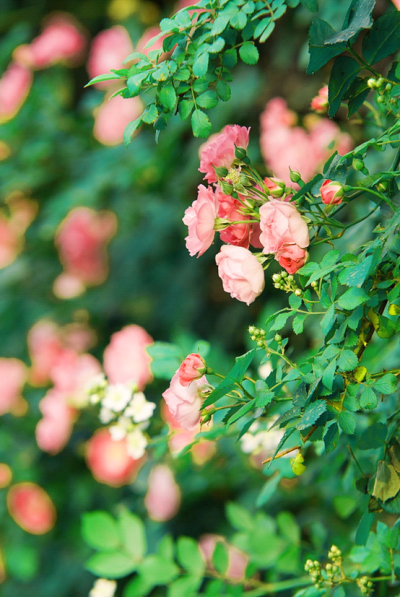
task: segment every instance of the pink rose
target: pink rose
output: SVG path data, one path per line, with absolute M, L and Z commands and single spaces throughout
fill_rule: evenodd
M 341 183 L 328 179 L 323 182 L 320 188 L 321 196 L 323 203 L 329 205 L 336 205 L 342 203 L 343 191 L 343 186 Z
M 145 386 L 152 380 L 152 375 L 150 365 L 151 359 L 145 348 L 154 343 L 151 336 L 141 327 L 137 325 L 129 325 L 112 335 L 109 343 L 104 352 L 103 362 L 104 370 L 111 384 L 132 382 L 137 384 L 139 390 L 143 390 Z
M 146 494 L 144 503 L 151 519 L 158 521 L 167 521 L 174 517 L 178 512 L 181 500 L 181 493 L 179 488 L 169 467 L 165 465 L 155 465 L 152 469 L 149 476 L 148 485 L 148 490 Z
M 242 127 L 238 125 L 227 125 L 221 133 L 212 136 L 200 149 L 200 166 L 199 171 L 205 174 L 204 178 L 210 183 L 219 181 L 214 169 L 216 167 L 224 167 L 229 169 L 235 159 L 235 146 L 246 149 L 248 146 L 250 128 Z
M 129 123 L 139 117 L 143 111 L 144 106 L 141 100 L 137 97 L 125 99 L 118 95 L 112 98 L 106 97 L 101 105 L 94 110 L 94 121 L 93 136 L 102 144 L 108 146 L 114 146 L 123 143 L 123 134 L 126 127 Z M 135 135 L 140 131 L 136 130 Z
M 179 381 L 182 386 L 188 386 L 192 381 L 201 378 L 205 371 L 206 365 L 204 359 L 200 355 L 195 353 L 190 353 L 184 360 L 178 370 L 179 377 Z
M 199 185 L 197 198 L 190 207 L 186 209 L 183 219 L 184 224 L 188 226 L 189 233 L 186 239 L 186 246 L 191 256 L 194 256 L 197 252 L 199 258 L 211 245 L 213 241 L 215 233 L 214 226 L 219 207 L 217 198 L 212 188 Z
M 213 568 L 212 563 L 212 557 L 217 543 L 222 542 L 227 549 L 229 560 L 229 564 L 226 573 L 227 578 L 237 581 L 243 581 L 248 562 L 248 556 L 237 548 L 226 543 L 222 536 L 211 534 L 206 534 L 201 537 L 199 541 L 199 546 L 208 567 Z
M 32 365 L 30 373 L 30 383 L 33 385 L 43 385 L 47 383 L 49 379 L 51 371 L 61 354 L 64 348 L 61 340 L 58 326 L 51 321 L 41 320 L 34 325 L 28 333 L 27 342 Z
M 27 97 L 32 84 L 33 77 L 31 71 L 21 64 L 14 62 L 7 69 L 0 79 L 0 123 L 6 122 L 15 116 L 23 104 Z
M 223 287 L 225 291 L 238 300 L 244 302 L 248 305 L 253 302 L 258 295 L 263 291 L 265 282 L 263 267 L 254 255 L 248 250 L 242 247 L 238 247 L 229 245 L 224 245 L 216 257 L 216 262 L 218 266 L 218 273 L 223 283 Z
M 39 535 L 47 533 L 54 527 L 56 519 L 56 509 L 50 497 L 44 489 L 35 483 L 29 482 L 22 482 L 14 485 L 10 488 L 7 497 L 7 505 L 10 515 L 18 525 L 27 532 L 32 534 Z
M 193 381 L 187 386 L 183 386 L 179 380 L 179 374 L 177 370 L 172 379 L 169 388 L 162 394 L 171 413 L 183 428 L 190 431 L 194 429 L 200 421 L 200 410 L 202 406 L 203 399 L 202 394 L 202 390 L 207 383 L 207 379 L 204 375 L 200 378 Z
M 70 404 L 79 408 L 85 405 L 87 401 L 87 395 L 85 388 L 88 382 L 101 372 L 101 368 L 100 364 L 96 358 L 90 354 L 78 354 L 71 349 L 65 348 L 61 353 L 51 369 L 50 376 L 55 388 L 66 395 Z
M 299 247 L 295 244 L 285 244 L 275 253 L 275 258 L 284 269 L 290 274 L 294 274 L 304 265 L 308 255 L 307 251 L 304 249 Z
M 241 209 L 242 205 L 241 201 L 223 193 L 218 187 L 216 190 L 216 194 L 219 204 L 219 208 L 218 217 L 231 221 L 241 221 L 250 219 L 250 217 L 241 213 Z M 241 246 L 245 248 L 249 248 L 249 241 L 252 231 L 251 224 L 242 223 L 240 224 L 233 224 L 222 230 L 221 229 L 220 236 L 221 240 L 229 244 L 237 246 Z
M 127 56 L 133 52 L 133 47 L 132 42 L 126 29 L 119 25 L 117 25 L 99 33 L 93 40 L 87 65 L 87 70 L 91 79 L 97 76 L 108 73 L 113 69 L 117 70 L 123 68 L 123 62 Z M 97 86 L 103 88 L 115 84 L 113 80 L 98 84 Z
M 318 113 L 324 113 L 328 106 L 328 86 L 324 86 L 319 90 L 318 95 L 313 98 L 311 102 L 311 108 Z
M 261 231 L 260 240 L 264 248 L 264 253 L 274 253 L 281 248 L 282 244 L 295 244 L 302 248 L 309 246 L 309 235 L 307 225 L 296 208 L 292 203 L 273 199 L 261 206 L 260 211 L 260 223 Z
M 37 424 L 35 433 L 38 446 L 42 450 L 53 455 L 57 454 L 65 447 L 68 442 L 72 432 L 74 422 L 76 418 L 76 410 L 70 407 L 67 402 L 65 394 L 53 388 L 49 390 L 43 399 L 39 402 L 39 407 L 44 416 Z
M 286 185 L 284 181 L 276 178 L 265 177 L 264 182 L 270 194 L 275 198 L 281 198 L 284 193 L 286 186 Z
M 21 392 L 27 377 L 27 369 L 23 362 L 18 359 L 12 358 L 0 358 L 0 416 L 17 408 L 21 399 Z

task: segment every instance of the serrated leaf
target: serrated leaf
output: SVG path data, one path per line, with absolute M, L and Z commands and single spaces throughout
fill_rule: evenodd
M 227 422 L 229 426 L 238 420 L 245 415 L 251 410 L 255 408 L 255 399 L 244 405 L 229 418 Z
M 210 53 L 220 53 L 223 49 L 225 45 L 225 41 L 223 37 L 219 37 L 212 43 L 208 49 L 209 54 Z
M 212 404 L 225 395 L 236 386 L 236 382 L 241 382 L 256 353 L 257 349 L 252 349 L 243 355 L 236 358 L 236 362 L 234 366 L 227 374 L 222 382 L 215 388 L 204 402 L 202 407 L 204 408 Z
M 333 325 L 335 318 L 335 304 L 332 304 L 327 311 L 322 319 L 320 323 L 320 325 L 325 336 L 326 335 L 327 335 L 331 329 Z
M 374 390 L 383 394 L 387 395 L 391 394 L 395 392 L 397 388 L 397 379 L 395 375 L 389 373 L 376 380 L 373 386 Z
M 137 565 L 129 555 L 119 551 L 113 552 L 100 552 L 93 555 L 85 564 L 85 568 L 97 576 L 108 578 L 121 578 L 136 570 Z
M 339 32 L 331 36 L 326 40 L 326 44 L 333 44 L 345 42 L 350 40 L 355 41 L 355 36 L 363 29 L 367 29 L 371 27 L 373 23 L 371 15 L 375 5 L 375 0 L 353 0 L 345 19 L 344 28 Z
M 207 116 L 203 111 L 196 109 L 193 113 L 191 119 L 192 128 L 194 136 L 197 137 L 204 138 L 209 136 L 212 128 L 211 122 L 209 120 Z
M 249 65 L 253 65 L 257 63 L 259 58 L 259 54 L 258 50 L 254 44 L 250 42 L 244 42 L 242 46 L 239 49 L 239 55 L 243 62 Z
M 271 331 L 277 331 L 282 329 L 285 325 L 289 317 L 290 317 L 296 313 L 292 311 L 288 311 L 290 312 L 286 312 L 280 313 L 276 316 L 273 324 L 270 328 Z
M 393 466 L 385 461 L 379 460 L 372 495 L 384 502 L 387 500 L 396 496 L 400 490 L 400 481 L 399 476 Z
M 356 427 L 356 420 L 354 416 L 350 413 L 348 412 L 341 412 L 339 415 L 338 419 L 339 425 L 346 434 L 353 435 Z
M 348 96 L 348 117 L 352 116 L 364 103 L 371 90 L 370 89 L 367 84 L 367 79 L 362 79 L 357 77 L 350 87 L 346 95 L 346 100 Z
M 340 436 L 338 424 L 333 422 L 328 428 L 324 436 L 325 452 L 328 453 L 335 449 L 338 444 Z
M 140 92 L 142 83 L 148 76 L 148 72 L 144 72 L 146 73 L 138 73 L 128 78 L 126 84 L 127 84 L 127 88 L 131 96 L 132 97 L 138 95 Z
M 335 45 L 325 46 L 325 40 L 336 33 L 329 23 L 321 19 L 317 18 L 312 23 L 309 34 L 309 48 L 310 60 L 307 69 L 307 74 L 313 74 L 333 58 L 345 51 L 346 47 L 344 43 Z
M 293 293 L 289 296 L 289 303 L 292 309 L 297 310 L 295 309 L 299 309 L 302 303 L 302 298 Z
M 344 349 L 340 354 L 338 363 L 339 367 L 342 371 L 352 371 L 357 367 L 358 363 L 358 359 L 355 353 L 348 349 Z
M 193 65 L 193 72 L 196 77 L 202 77 L 206 74 L 208 70 L 209 60 L 209 55 L 206 51 L 204 53 L 197 57 Z
M 296 426 L 298 430 L 303 430 L 309 427 L 311 427 L 326 410 L 328 406 L 324 400 L 318 400 L 306 408 L 300 422 Z
M 142 114 L 142 121 L 149 124 L 153 123 L 157 118 L 158 116 L 158 111 L 155 105 L 151 104 Z
M 177 98 L 175 89 L 172 84 L 168 84 L 162 86 L 158 94 L 159 100 L 164 107 L 165 108 L 170 111 L 173 111 L 175 107 Z
M 229 85 L 224 81 L 223 80 L 219 80 L 216 87 L 216 91 L 217 93 L 219 98 L 223 101 L 227 101 L 230 99 L 231 95 L 231 91 Z
M 92 547 L 99 550 L 112 551 L 120 545 L 120 537 L 117 524 L 113 517 L 107 511 L 94 511 L 83 514 L 82 519 L 82 535 L 85 541 Z
M 216 91 L 212 90 L 207 90 L 207 91 L 203 93 L 196 98 L 196 101 L 197 105 L 203 108 L 209 109 L 215 107 L 218 103 L 218 99 Z
M 131 142 L 134 135 L 136 131 L 140 126 L 142 121 L 141 116 L 140 117 L 131 122 L 125 127 L 123 135 L 123 138 L 125 146 L 128 146 Z
M 322 382 L 325 387 L 330 391 L 332 391 L 333 386 L 333 382 L 336 370 L 337 364 L 337 360 L 333 359 L 328 365 L 325 369 L 322 378 Z
M 292 323 L 293 330 L 295 333 L 297 335 L 303 332 L 304 324 L 305 319 L 307 318 L 308 314 L 298 314 L 294 319 Z
M 113 80 L 121 80 L 121 78 L 118 74 L 114 73 L 106 73 L 108 74 L 99 75 L 90 80 L 84 87 L 86 88 L 86 87 L 99 83 L 106 81 Z
M 374 22 L 372 28 L 363 39 L 363 55 L 367 62 L 372 65 L 379 61 L 396 52 L 400 47 L 400 13 L 397 11 L 390 11 L 382 16 Z
M 230 22 L 231 26 L 235 29 L 240 30 L 244 29 L 247 23 L 247 16 L 243 11 L 239 11 L 236 15 L 233 16 Z
M 357 76 L 361 69 L 357 61 L 350 57 L 346 56 L 341 56 L 336 59 L 331 72 L 329 83 L 328 102 L 329 100 L 329 116 L 333 117 L 339 109 L 341 102 L 343 96 L 349 88 L 351 84 Z
M 352 310 L 364 303 L 369 299 L 369 295 L 361 288 L 349 288 L 338 300 L 338 305 L 344 309 L 348 310 Z
M 205 568 L 205 563 L 201 553 L 197 542 L 193 538 L 187 537 L 179 537 L 177 543 L 177 555 L 178 561 L 185 570 L 191 574 L 202 576 Z
M 121 540 L 126 552 L 136 561 L 140 561 L 146 553 L 147 545 L 144 524 L 140 518 L 127 510 L 122 510 L 119 516 L 119 531 L 121 538 Z
M 361 408 L 370 410 L 376 408 L 378 404 L 378 399 L 375 393 L 371 387 L 367 387 L 363 389 L 363 390 L 360 397 L 360 404 Z
M 182 100 L 179 104 L 179 113 L 181 117 L 182 120 L 186 120 L 189 116 L 194 108 L 194 104 L 193 100 Z

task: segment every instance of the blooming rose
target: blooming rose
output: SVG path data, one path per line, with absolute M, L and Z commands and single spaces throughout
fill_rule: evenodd
M 214 229 L 215 220 L 218 214 L 219 207 L 217 198 L 212 188 L 207 188 L 199 184 L 197 198 L 190 207 L 186 209 L 183 219 L 184 224 L 188 226 L 189 233 L 186 239 L 186 246 L 191 256 L 194 256 L 197 252 L 199 257 L 210 247 L 213 241 L 215 232 Z
M 123 383 L 135 383 L 141 391 L 152 379 L 152 375 L 150 367 L 151 358 L 145 349 L 154 342 L 151 336 L 141 327 L 137 325 L 129 325 L 112 335 L 109 343 L 104 352 L 103 362 L 104 370 L 111 384 Z
M 328 179 L 323 182 L 320 188 L 321 196 L 323 203 L 329 205 L 333 204 L 334 205 L 340 204 L 342 201 L 343 191 L 343 187 L 341 183 Z
M 222 280 L 224 290 L 229 293 L 232 297 L 244 302 L 248 305 L 263 291 L 265 282 L 263 267 L 254 255 L 248 250 L 242 247 L 228 245 L 224 245 L 216 257 L 216 261 L 219 275 Z
M 216 194 L 219 204 L 218 217 L 231 221 L 238 221 L 249 220 L 250 217 L 241 213 L 240 209 L 242 205 L 241 201 L 223 193 L 218 186 L 216 190 Z M 251 224 L 242 223 L 240 224 L 233 224 L 222 230 L 221 229 L 220 236 L 221 240 L 229 244 L 248 248 L 252 231 Z
M 264 248 L 264 253 L 274 253 L 281 248 L 282 244 L 295 244 L 302 248 L 309 246 L 309 235 L 307 225 L 294 205 L 291 203 L 273 199 L 260 207 L 260 223 L 261 231 L 260 240 Z
M 9 512 L 15 522 L 27 532 L 33 534 L 39 535 L 44 534 L 51 530 L 54 526 L 56 518 L 56 511 L 53 502 L 45 490 L 35 483 L 27 482 L 23 482 L 12 486 L 9 491 L 7 497 L 7 504 Z
M 219 181 L 214 169 L 216 167 L 224 167 L 229 169 L 235 159 L 235 146 L 246 149 L 248 146 L 250 128 L 242 127 L 238 125 L 226 125 L 221 133 L 212 136 L 200 149 L 200 166 L 199 171 L 205 174 L 204 178 L 210 183 Z
M 124 66 L 122 64 L 126 57 L 133 52 L 133 46 L 127 30 L 119 24 L 106 30 L 100 32 L 93 40 L 87 65 L 87 69 L 90 79 L 108 72 L 112 69 L 120 69 Z M 97 85 L 103 88 L 114 84 L 116 81 L 110 80 Z
M 188 386 L 184 386 L 180 383 L 178 370 L 172 378 L 169 388 L 162 394 L 170 411 L 184 429 L 191 430 L 197 426 L 200 420 L 200 410 L 203 402 L 201 392 L 202 388 L 207 384 L 207 380 L 204 375 L 198 379 L 192 381 Z
M 275 253 L 275 258 L 284 269 L 290 274 L 294 274 L 304 265 L 308 255 L 307 251 L 304 249 L 299 247 L 295 244 L 285 244 Z
M 313 110 L 314 110 L 318 113 L 323 113 L 325 112 L 328 105 L 328 86 L 324 86 L 319 90 L 318 95 L 313 98 L 311 102 L 311 106 Z
M 165 465 L 155 465 L 151 471 L 148 482 L 148 490 L 144 500 L 145 506 L 151 519 L 158 521 L 165 521 L 169 520 L 175 516 L 179 509 L 181 498 L 181 492 L 177 484 L 169 467 Z
M 205 371 L 206 364 L 204 360 L 199 354 L 195 353 L 190 353 L 184 360 L 178 370 L 179 377 L 179 381 L 182 386 L 188 386 L 192 381 L 201 378 Z
M 15 116 L 23 104 L 28 94 L 31 87 L 33 78 L 30 70 L 21 64 L 14 62 L 8 68 L 0 79 L 0 123 L 6 122 Z

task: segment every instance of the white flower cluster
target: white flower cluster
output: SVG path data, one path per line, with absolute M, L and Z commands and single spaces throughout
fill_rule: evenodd
M 114 442 L 126 438 L 128 454 L 135 459 L 141 458 L 144 454 L 148 443 L 147 438 L 143 431 L 148 427 L 150 419 L 156 406 L 154 403 L 147 401 L 144 394 L 138 391 L 135 386 L 121 383 L 109 384 L 103 374 L 95 378 L 87 389 L 92 404 L 101 404 L 99 418 L 103 424 L 112 423 L 109 428 L 110 433 Z
M 284 433 L 283 429 L 276 428 L 269 430 L 260 427 L 260 423 L 256 421 L 250 427 L 248 431 L 241 438 L 241 448 L 244 453 L 251 454 L 262 454 L 266 456 L 272 455 L 277 447 Z M 270 428 L 278 417 L 273 417 L 268 422 L 268 427 Z
M 117 582 L 113 580 L 109 580 L 102 578 L 98 578 L 94 583 L 93 587 L 89 593 L 89 597 L 114 597 L 115 592 L 117 587 Z

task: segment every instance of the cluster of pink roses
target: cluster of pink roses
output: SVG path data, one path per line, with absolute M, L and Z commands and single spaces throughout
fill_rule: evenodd
M 264 287 L 263 254 L 274 254 L 276 260 L 290 273 L 294 273 L 304 264 L 307 257 L 306 248 L 309 244 L 308 227 L 295 206 L 283 197 L 288 193 L 284 182 L 274 179 L 265 179 L 262 190 L 255 180 L 249 190 L 248 178 L 240 158 L 245 156 L 249 141 L 249 129 L 235 125 L 227 125 L 221 133 L 210 138 L 201 148 L 199 171 L 205 174 L 204 178 L 213 186 L 199 186 L 197 198 L 186 211 L 183 220 L 190 230 L 185 242 L 191 256 L 202 255 L 213 243 L 216 230 L 220 231 L 220 238 L 226 243 L 216 257 L 219 275 L 222 279 L 224 290 L 234 298 L 249 304 L 261 293 Z M 250 245 L 262 249 L 262 253 L 257 256 L 249 250 Z M 235 188 L 241 189 L 235 193 Z

